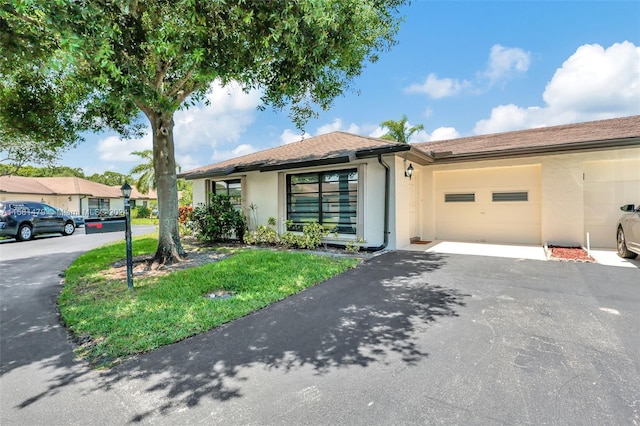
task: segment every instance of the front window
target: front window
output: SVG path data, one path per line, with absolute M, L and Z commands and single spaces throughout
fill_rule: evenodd
M 110 199 L 98 198 L 89 198 L 88 202 L 89 214 L 90 217 L 98 217 L 105 216 L 109 215 L 110 209 Z
M 241 185 L 241 179 L 233 179 L 235 180 L 217 181 L 211 182 L 211 192 L 217 195 L 225 195 L 230 197 L 231 201 L 237 209 L 241 209 L 242 190 Z
M 288 230 L 295 231 L 302 231 L 304 224 L 316 222 L 322 225 L 331 233 L 350 234 L 356 234 L 358 173 L 356 169 L 287 175 L 287 219 L 289 223 Z

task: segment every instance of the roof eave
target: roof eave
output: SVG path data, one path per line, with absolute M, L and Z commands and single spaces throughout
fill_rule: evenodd
M 382 147 L 362 149 L 356 151 L 355 157 L 359 159 L 373 157 L 380 155 L 388 154 L 392 154 L 411 150 L 411 145 L 407 144 L 399 144 L 395 145 Z
M 480 160 L 497 159 L 518 156 L 532 156 L 550 154 L 556 154 L 580 151 L 608 150 L 613 149 L 630 147 L 640 145 L 640 138 L 636 137 L 622 139 L 576 143 L 572 143 L 550 146 L 546 146 L 519 148 L 481 152 L 458 154 L 454 154 L 447 156 L 435 156 L 435 164 Z

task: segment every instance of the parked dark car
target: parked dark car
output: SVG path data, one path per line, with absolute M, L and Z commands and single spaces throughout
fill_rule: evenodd
M 85 225 L 85 220 L 84 216 L 77 214 L 75 214 L 66 210 L 58 209 L 59 214 L 64 215 L 70 216 L 74 223 L 76 228 L 80 227 Z
M 70 215 L 62 214 L 55 208 L 45 203 L 28 201 L 0 201 L 0 236 L 12 237 L 20 241 L 30 240 L 36 235 L 42 234 L 57 233 L 67 236 L 74 233 L 76 226 Z
M 640 253 L 640 205 L 629 204 L 619 207 L 624 213 L 620 219 L 617 226 L 617 251 L 619 256 L 623 258 L 636 258 Z

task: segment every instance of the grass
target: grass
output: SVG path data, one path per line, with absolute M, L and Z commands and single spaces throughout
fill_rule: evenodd
M 71 329 L 80 344 L 76 351 L 77 356 L 96 366 L 108 366 L 134 354 L 143 353 L 205 331 L 258 310 L 355 266 L 358 261 L 352 258 L 335 258 L 299 252 L 247 249 L 229 250 L 230 256 L 220 261 L 202 266 L 178 271 L 166 275 L 135 280 L 135 291 L 128 291 L 125 280 L 111 280 L 103 273 L 124 256 L 124 243 L 116 243 L 88 252 L 81 256 L 66 270 L 64 287 L 59 299 L 59 307 L 63 322 Z M 140 237 L 133 240 L 134 255 L 154 253 L 158 241 L 152 237 Z M 204 296 L 216 290 L 232 292 L 236 295 L 230 299 L 212 300 Z
M 157 218 L 132 218 L 131 221 L 132 225 L 158 225 L 159 221 Z

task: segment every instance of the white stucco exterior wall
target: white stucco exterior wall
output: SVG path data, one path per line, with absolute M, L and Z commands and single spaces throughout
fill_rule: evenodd
M 284 223 L 286 219 L 286 175 L 321 171 L 340 170 L 352 168 L 357 168 L 359 173 L 358 212 L 357 235 L 342 235 L 338 238 L 329 237 L 327 240 L 338 244 L 363 238 L 367 247 L 378 247 L 384 243 L 384 211 L 385 169 L 378 163 L 377 159 L 355 160 L 350 163 L 319 167 L 268 172 L 256 171 L 210 179 L 219 180 L 242 179 L 243 205 L 246 218 L 250 220 L 250 226 L 266 225 L 269 217 L 276 217 L 279 232 L 284 232 Z M 194 206 L 206 202 L 206 179 L 195 179 L 193 183 L 193 198 Z M 387 161 L 393 168 L 393 161 Z M 251 204 L 255 207 L 252 214 Z
M 622 203 L 640 203 L 640 148 L 635 147 L 601 151 L 569 153 L 552 155 L 467 162 L 424 166 L 419 168 L 423 199 L 422 203 L 421 238 L 431 240 L 437 238 L 436 231 L 437 218 L 436 209 L 437 202 L 436 171 L 464 171 L 472 169 L 499 170 L 506 167 L 536 165 L 540 166 L 540 231 L 541 241 L 549 243 L 586 246 L 586 231 L 598 235 L 605 235 L 607 228 L 614 229 L 618 214 L 617 209 Z M 597 190 L 607 194 L 607 201 L 598 208 L 603 211 L 606 203 L 606 214 L 597 222 L 598 230 L 594 230 L 593 221 L 585 223 L 585 210 L 594 204 L 592 192 L 585 192 L 585 182 L 595 173 L 599 173 Z M 596 237 L 594 247 L 614 248 L 614 238 Z M 407 226 L 398 221 L 396 228 Z M 404 231 L 398 228 L 397 235 L 402 235 Z M 508 215 L 504 220 L 509 221 Z

